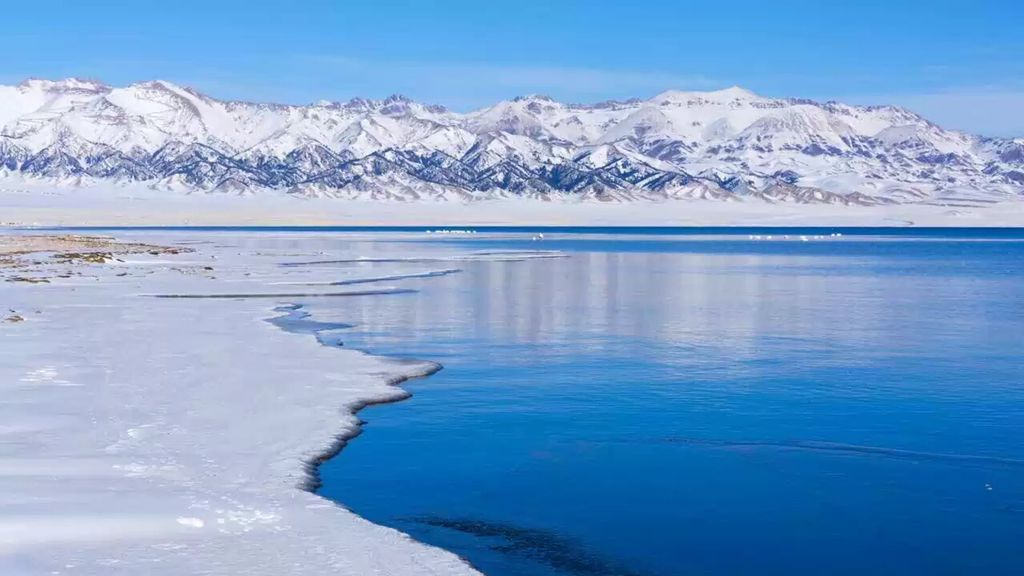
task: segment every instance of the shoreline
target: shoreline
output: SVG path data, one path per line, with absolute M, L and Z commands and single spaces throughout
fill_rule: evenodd
M 352 404 L 345 407 L 357 421 L 353 430 L 336 435 L 334 443 L 320 454 L 306 462 L 306 466 L 309 478 L 306 482 L 300 483 L 300 488 L 319 496 L 318 491 L 322 484 L 319 469 L 324 463 L 340 454 L 349 442 L 362 434 L 366 422 L 358 417 L 358 413 L 368 407 L 401 402 L 411 398 L 413 393 L 400 386 L 406 382 L 427 378 L 443 369 L 443 364 L 425 360 L 405 360 L 373 354 L 365 350 L 347 347 L 344 350 L 351 350 L 385 362 L 398 364 L 405 363 L 422 365 L 422 369 L 415 372 L 392 375 L 384 380 L 386 384 L 399 390 L 404 394 L 398 397 L 381 399 L 370 399 Z M 303 313 L 302 319 L 312 316 L 303 304 L 292 303 L 276 307 L 272 310 L 284 313 L 281 315 L 263 320 L 283 331 L 297 336 L 310 335 L 322 346 L 330 348 L 338 346 L 324 342 L 319 333 L 328 330 L 351 329 L 354 325 L 346 324 L 333 328 L 312 329 L 307 331 L 290 330 L 279 325 L 276 321 L 288 318 L 298 313 Z M 345 504 L 326 499 L 347 508 Z
M 334 442 L 322 452 L 304 463 L 304 468 L 307 478 L 298 484 L 298 488 L 353 513 L 367 521 L 342 502 L 323 497 L 319 492 L 323 484 L 320 469 L 326 462 L 341 455 L 349 443 L 363 434 L 366 422 L 358 414 L 363 410 L 369 407 L 403 402 L 413 397 L 413 393 L 401 386 L 407 382 L 428 378 L 445 368 L 438 362 L 426 360 L 402 359 L 373 354 L 365 350 L 345 347 L 350 350 L 389 364 L 398 364 L 421 365 L 421 370 L 394 374 L 384 379 L 386 385 L 400 391 L 399 395 L 387 398 L 365 399 L 343 407 L 356 421 L 354 427 L 335 436 Z M 319 333 L 332 328 L 303 331 L 292 331 L 274 322 L 299 313 L 304 314 L 303 318 L 311 318 L 311 313 L 305 310 L 306 306 L 298 303 L 291 303 L 273 308 L 275 312 L 283 312 L 282 315 L 263 320 L 284 332 L 299 336 L 308 335 L 313 337 L 319 346 L 330 348 L 338 347 L 322 340 Z M 470 570 L 478 570 L 467 558 L 451 550 L 444 551 L 457 556 Z M 407 535 L 411 539 L 425 546 L 436 547 Z M 352 329 L 355 325 L 349 324 L 335 329 Z M 370 291 L 369 295 L 376 295 Z
M 336 436 L 336 442 L 326 450 L 306 463 L 308 473 L 310 477 L 307 482 L 300 484 L 300 488 L 327 500 L 349 509 L 346 505 L 325 498 L 319 494 L 319 490 L 323 485 L 319 470 L 322 465 L 333 458 L 340 455 L 349 442 L 361 436 L 366 422 L 358 417 L 358 413 L 367 407 L 397 403 L 410 399 L 414 395 L 400 386 L 404 383 L 420 379 L 425 379 L 443 369 L 442 365 L 434 363 L 434 367 L 426 372 L 410 375 L 396 376 L 386 380 L 386 384 L 402 391 L 402 395 L 395 398 L 367 400 L 346 407 L 350 414 L 358 419 L 355 430 Z M 370 355 L 376 358 L 382 357 Z
M 320 489 L 323 485 L 320 469 L 324 464 L 340 455 L 350 442 L 362 435 L 365 429 L 366 421 L 359 417 L 359 412 L 369 407 L 399 403 L 413 398 L 413 393 L 401 386 L 407 382 L 428 378 L 444 369 L 443 365 L 437 362 L 426 360 L 403 359 L 373 354 L 365 350 L 352 348 L 345 348 L 382 361 L 399 364 L 405 363 L 422 365 L 422 369 L 416 372 L 393 375 L 385 380 L 386 385 L 399 390 L 401 395 L 389 398 L 368 399 L 344 407 L 356 421 L 354 428 L 337 435 L 333 444 L 320 454 L 308 460 L 304 467 L 308 477 L 306 481 L 299 484 L 298 488 L 314 495 L 353 513 L 359 515 L 342 502 L 330 499 L 320 494 Z M 326 329 L 304 331 L 291 331 L 273 322 L 303 311 L 306 317 L 311 316 L 304 305 L 294 303 L 273 308 L 284 313 L 280 316 L 265 319 L 265 321 L 283 331 L 297 336 L 310 335 L 317 341 L 318 345 L 329 348 L 337 347 L 322 340 L 319 333 Z M 445 548 L 447 552 L 456 556 L 471 570 L 479 571 L 468 558 L 456 552 Z M 411 539 L 425 546 L 434 546 L 406 534 Z M 355 325 L 347 325 L 345 329 L 351 329 Z M 286 306 L 288 311 L 284 312 Z
M 442 364 L 427 360 L 406 360 L 373 354 L 365 350 L 347 347 L 344 350 L 351 350 L 381 361 L 398 364 L 405 363 L 422 365 L 422 370 L 393 375 L 385 379 L 385 384 L 400 391 L 402 395 L 391 398 L 369 399 L 343 407 L 358 421 L 353 429 L 335 436 L 335 442 L 320 454 L 307 461 L 305 466 L 309 477 L 307 481 L 300 483 L 299 487 L 303 490 L 320 496 L 318 492 L 323 485 L 319 470 L 322 465 L 341 453 L 350 441 L 362 435 L 366 421 L 358 417 L 358 413 L 368 407 L 403 402 L 414 395 L 400 385 L 410 381 L 428 378 L 444 368 Z M 319 345 L 329 348 L 337 347 L 321 340 L 320 333 L 326 330 L 351 329 L 354 325 L 336 328 L 316 329 L 305 331 L 292 331 L 278 325 L 273 321 L 284 319 L 302 311 L 306 317 L 310 316 L 309 312 L 304 311 L 305 305 L 292 303 L 272 309 L 285 313 L 279 316 L 263 320 L 285 332 L 298 336 L 309 335 L 315 338 Z M 343 503 L 323 498 L 346 508 Z M 289 308 L 286 313 L 283 308 Z

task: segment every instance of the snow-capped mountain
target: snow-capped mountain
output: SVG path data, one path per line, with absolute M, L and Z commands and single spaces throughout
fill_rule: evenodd
M 889 106 L 870 107 L 762 97 L 737 87 L 713 92 L 666 92 L 649 99 L 582 105 L 561 103 L 542 96 L 521 97 L 470 113 L 457 113 L 397 96 L 292 106 L 219 100 L 160 80 L 117 88 L 92 81 L 69 79 L 59 81 L 29 80 L 16 86 L 0 86 L 0 178 L 30 178 L 67 186 L 140 183 L 157 189 L 220 192 L 242 192 L 273 189 L 296 195 L 401 199 L 564 195 L 607 200 L 674 198 L 733 200 L 756 197 L 771 202 L 858 204 L 919 203 L 974 206 L 1024 195 L 1024 140 L 986 138 L 943 129 L 908 110 Z

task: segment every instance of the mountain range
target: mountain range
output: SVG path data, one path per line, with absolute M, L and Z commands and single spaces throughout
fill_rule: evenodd
M 707 92 L 668 91 L 649 98 L 584 105 L 562 103 L 543 96 L 523 96 L 466 114 L 396 96 L 380 100 L 323 101 L 303 106 L 221 100 L 162 80 L 119 87 L 74 78 L 56 81 L 32 79 L 15 86 L 0 86 L 0 180 L 31 180 L 61 186 L 121 186 L 134 183 L 165 191 L 246 193 L 273 190 L 298 196 L 411 200 L 565 196 L 616 201 L 675 198 L 862 205 L 918 203 L 952 206 L 978 206 L 1024 197 L 1024 139 L 988 138 L 942 128 L 905 108 L 763 97 L 737 87 Z

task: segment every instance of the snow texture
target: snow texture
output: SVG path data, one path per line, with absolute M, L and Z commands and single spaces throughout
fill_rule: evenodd
M 668 91 L 648 99 L 585 105 L 560 103 L 544 96 L 524 96 L 464 115 L 399 96 L 291 106 L 219 100 L 162 80 L 115 87 L 92 81 L 31 79 L 16 86 L 0 86 L 0 186 L 14 188 L 27 180 L 68 187 L 97 186 L 106 190 L 138 183 L 163 192 L 214 192 L 240 194 L 269 190 L 297 197 L 394 200 L 460 200 L 565 197 L 616 202 L 639 200 L 690 199 L 857 206 L 912 204 L 975 209 L 1024 195 L 1024 145 L 1018 140 L 987 138 L 944 129 L 908 110 L 891 106 L 861 106 L 763 97 L 737 87 L 711 92 Z
M 174 255 L 132 254 L 104 264 L 63 265 L 42 253 L 26 273 L 48 276 L 51 283 L 0 282 L 0 301 L 11 316 L 0 324 L 0 574 L 15 576 L 48 574 L 117 575 L 262 574 L 268 575 L 475 574 L 465 562 L 448 552 L 415 542 L 404 534 L 371 523 L 307 490 L 315 482 L 311 463 L 336 449 L 360 427 L 354 411 L 368 403 L 399 400 L 407 394 L 394 383 L 435 370 L 433 363 L 393 361 L 342 348 L 327 348 L 311 337 L 288 333 L 266 321 L 288 298 L 153 298 L 144 294 L 210 294 L 291 292 L 282 282 L 365 281 L 360 291 L 395 288 L 390 282 L 367 283 L 367 268 L 279 266 L 286 261 L 360 257 L 317 235 L 291 235 L 288 242 L 268 246 L 231 234 L 134 234 L 148 242 L 167 245 L 184 242 L 196 252 Z M 408 263 L 401 266 L 374 265 L 372 274 L 396 278 L 417 271 Z M 323 292 L 355 291 L 326 286 Z M 351 298 L 404 297 L 384 294 Z M 424 264 L 422 277 L 436 270 Z

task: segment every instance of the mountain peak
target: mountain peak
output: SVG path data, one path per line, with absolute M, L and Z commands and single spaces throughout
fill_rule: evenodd
M 340 108 L 367 113 L 372 112 L 377 112 L 387 115 L 401 115 L 410 113 L 416 108 L 421 108 L 430 112 L 441 113 L 448 111 L 442 106 L 420 104 L 409 97 L 401 94 L 393 94 L 383 99 L 373 99 L 361 97 L 356 97 L 344 102 L 325 100 L 317 101 L 314 105 L 319 107 Z
M 137 88 L 162 91 L 176 93 L 185 91 L 185 89 L 169 81 L 157 79 L 148 81 L 140 82 L 130 85 L 133 88 Z
M 712 92 L 712 93 L 735 98 L 755 98 L 759 97 L 756 93 L 734 84 L 733 86 Z
M 547 95 L 539 94 L 528 94 L 515 97 L 511 100 L 514 102 L 528 102 L 537 101 L 550 103 L 551 102 L 555 102 L 553 98 Z
M 751 100 L 761 98 L 756 93 L 738 86 L 732 86 L 723 89 L 708 91 L 689 91 L 669 90 L 661 93 L 652 98 L 653 101 L 683 101 L 698 100 L 721 101 L 744 100 Z
M 53 80 L 31 77 L 21 82 L 18 86 L 22 88 L 31 89 L 39 89 L 47 91 L 54 91 L 67 92 L 71 91 L 88 92 L 99 92 L 109 90 L 110 86 L 102 82 L 94 80 L 73 77 L 57 80 Z

